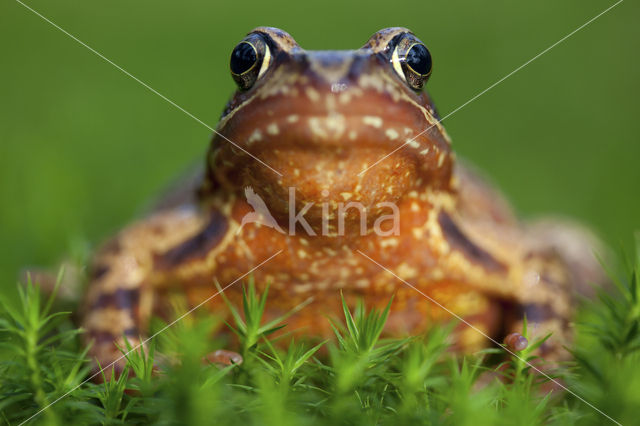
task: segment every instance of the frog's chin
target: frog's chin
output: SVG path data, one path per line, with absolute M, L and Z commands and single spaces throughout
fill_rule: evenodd
M 383 119 L 378 116 L 352 114 L 304 115 L 288 114 L 250 125 L 246 120 L 236 121 L 223 129 L 226 139 L 217 137 L 209 160 L 212 172 L 218 182 L 232 186 L 239 193 L 250 186 L 264 201 L 276 219 L 285 221 L 293 210 L 297 211 L 310 205 L 305 214 L 306 220 L 314 229 L 321 226 L 326 217 L 341 216 L 340 210 L 349 206 L 354 208 L 343 217 L 345 223 L 360 221 L 359 209 L 367 212 L 367 220 L 374 220 L 385 212 L 389 205 L 399 203 L 408 192 L 427 186 L 437 188 L 448 187 L 451 174 L 451 161 L 448 144 L 438 129 L 432 129 L 416 136 L 404 117 Z
M 275 119 L 262 131 L 240 128 L 227 137 L 240 145 L 241 150 L 227 140 L 218 139 L 219 148 L 210 155 L 211 169 L 219 182 L 226 182 L 240 192 L 245 187 L 250 186 L 260 195 L 275 214 L 284 217 L 289 216 L 291 192 L 296 195 L 295 203 L 302 208 L 308 203 L 314 203 L 307 214 L 310 223 L 320 222 L 325 214 L 334 215 L 346 204 L 367 210 L 374 219 L 382 204 L 399 202 L 409 191 L 425 186 L 438 187 L 448 186 L 451 173 L 451 160 L 448 146 L 428 132 L 420 135 L 414 140 L 400 137 L 400 132 L 404 132 L 402 125 L 395 121 L 387 120 L 386 124 L 372 117 L 351 115 L 346 117 L 313 116 Z

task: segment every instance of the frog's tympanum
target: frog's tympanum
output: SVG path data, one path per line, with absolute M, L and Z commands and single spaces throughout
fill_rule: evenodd
M 526 225 L 515 218 L 501 195 L 468 167 L 456 163 L 451 144 L 428 94 L 423 89 L 432 69 L 431 55 L 424 44 L 406 28 L 390 28 L 377 32 L 357 51 L 306 51 L 279 29 L 262 27 L 254 30 L 233 49 L 230 69 L 238 90 L 226 106 L 210 147 L 201 179 L 174 192 L 149 217 L 129 226 L 101 248 L 94 259 L 82 318 L 93 356 L 103 367 L 119 357 L 124 337 L 135 343 L 145 337 L 151 316 L 170 317 L 173 297 L 180 294 L 190 307 L 211 298 L 202 306 L 221 318 L 229 314 L 223 297 L 212 297 L 222 287 L 231 303 L 240 304 L 243 284 L 251 273 L 259 291 L 270 285 L 266 317 L 279 317 L 307 300 L 308 304 L 287 319 L 287 330 L 300 335 L 328 337 L 333 333 L 328 318 L 341 318 L 341 293 L 350 305 L 362 297 L 368 306 L 383 307 L 394 297 L 385 333 L 394 336 L 420 333 L 433 324 L 453 320 L 453 312 L 477 329 L 460 322 L 455 334 L 458 350 L 475 350 L 488 344 L 485 334 L 499 341 L 519 328 L 524 314 L 540 335 L 554 332 L 545 349 L 551 358 L 567 340 L 574 298 L 599 272 L 586 235 L 574 227 L 549 221 Z

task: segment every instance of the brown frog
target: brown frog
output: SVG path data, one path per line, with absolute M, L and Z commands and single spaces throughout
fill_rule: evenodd
M 271 285 L 266 316 L 273 319 L 306 301 L 310 303 L 287 320 L 290 332 L 322 337 L 332 335 L 328 317 L 340 317 L 342 293 L 349 304 L 363 297 L 369 306 L 383 307 L 394 296 L 386 332 L 392 335 L 417 334 L 434 323 L 451 320 L 453 314 L 465 320 L 456 331 L 456 347 L 467 352 L 488 345 L 487 335 L 497 340 L 518 329 L 525 314 L 541 333 L 554 332 L 544 349 L 549 357 L 557 355 L 568 336 L 575 295 L 602 275 L 591 253 L 592 239 L 575 226 L 554 222 L 525 225 L 517 220 L 499 193 L 468 167 L 456 163 L 451 144 L 428 94 L 422 90 L 432 69 L 431 56 L 425 45 L 406 28 L 388 28 L 375 33 L 361 49 L 350 51 L 308 51 L 300 48 L 290 35 L 278 29 L 262 27 L 252 31 L 232 50 L 231 73 L 239 88 L 224 111 L 206 159 L 206 172 L 197 180 L 170 194 L 154 213 L 124 229 L 95 255 L 84 303 L 83 323 L 88 341 L 92 341 L 91 355 L 104 366 L 119 358 L 123 337 L 137 343 L 144 338 L 151 315 L 169 316 L 169 295 L 182 293 L 190 306 L 204 305 L 219 316 L 229 315 L 218 288 L 234 303 L 241 301 L 242 281 L 252 274 L 259 291 Z

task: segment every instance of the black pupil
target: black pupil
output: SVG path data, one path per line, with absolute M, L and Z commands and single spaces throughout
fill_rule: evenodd
M 256 50 L 250 44 L 243 42 L 238 45 L 233 51 L 231 55 L 230 64 L 231 71 L 236 74 L 241 74 L 245 72 L 251 68 L 257 60 Z
M 417 44 L 412 46 L 406 56 L 406 63 L 415 71 L 423 75 L 429 74 L 432 64 L 431 57 L 429 52 L 425 46 L 421 44 Z

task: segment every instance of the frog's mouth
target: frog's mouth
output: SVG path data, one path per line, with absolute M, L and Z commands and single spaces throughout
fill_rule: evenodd
M 406 94 L 406 90 L 401 90 L 384 84 L 386 79 L 369 79 L 378 82 L 370 88 L 363 82 L 334 90 L 333 85 L 316 83 L 298 84 L 288 87 L 275 86 L 260 90 L 222 120 L 219 130 L 223 135 L 253 154 L 294 145 L 301 149 L 349 149 L 365 147 L 380 147 L 390 152 L 404 144 L 417 155 L 425 155 L 429 151 L 449 151 L 449 138 L 437 119 L 426 94 Z M 220 140 L 221 146 L 226 141 Z
M 257 97 L 223 121 L 220 131 L 224 137 L 214 136 L 212 155 L 209 160 L 217 179 L 241 190 L 243 186 L 251 186 L 268 204 L 275 214 L 286 218 L 290 191 L 294 188 L 298 202 L 334 205 L 339 202 L 358 202 L 366 209 L 373 210 L 382 202 L 396 202 L 412 189 L 420 185 L 443 186 L 449 183 L 451 167 L 448 139 L 443 129 L 427 108 L 420 106 L 415 99 L 397 98 L 386 92 L 355 90 L 348 92 L 351 97 L 313 89 L 311 99 L 301 97 Z M 319 221 L 325 212 L 310 210 L 310 215 Z M 298 89 L 299 94 L 310 88 Z
M 394 172 L 407 167 L 418 169 L 431 173 L 445 162 L 449 153 L 449 145 L 440 126 L 420 127 L 415 125 L 416 121 L 421 123 L 426 120 L 417 120 L 405 114 L 386 116 L 370 114 L 351 113 L 305 114 L 289 111 L 285 114 L 253 118 L 227 127 L 225 136 L 253 155 L 284 175 L 290 173 L 296 175 L 311 173 L 312 169 L 320 173 L 345 175 L 352 179 L 377 167 L 384 166 L 387 172 Z M 237 163 L 231 156 L 239 153 L 228 141 L 220 139 L 220 154 L 228 163 Z M 260 164 L 248 164 L 243 159 L 243 163 L 255 170 Z M 226 145 L 230 153 L 223 152 Z
M 423 184 L 438 186 L 448 184 L 450 173 L 448 146 L 433 129 L 416 136 L 405 120 L 390 119 L 384 120 L 380 116 L 351 114 L 305 115 L 293 113 L 254 122 L 255 128 L 241 128 L 229 133 L 229 138 L 242 144 L 242 148 L 259 158 L 267 167 L 236 149 L 228 142 L 222 140 L 214 168 L 221 176 L 220 180 L 227 180 L 239 190 L 249 185 L 263 198 L 276 218 L 287 218 L 289 214 L 291 191 L 295 192 L 298 209 L 302 209 L 307 203 L 314 204 L 305 216 L 312 227 L 321 226 L 323 218 L 335 215 L 340 203 L 356 203 L 371 213 L 368 218 L 373 220 L 384 211 L 379 207 L 384 203 L 397 203 L 409 191 Z M 359 219 L 354 212 L 354 222 Z
M 265 156 L 271 157 L 277 151 L 311 152 L 320 155 L 359 151 L 362 161 L 358 161 L 364 169 L 391 153 L 400 152 L 422 162 L 449 150 L 448 137 L 439 122 L 429 112 L 414 105 L 407 109 L 406 103 L 381 102 L 378 98 L 369 103 L 361 105 L 352 101 L 353 109 L 323 106 L 295 105 L 256 105 L 237 114 L 220 129 L 225 138 L 213 139 L 221 148 L 232 141 L 248 152 L 261 158 Z M 377 151 L 378 157 L 365 159 L 365 151 Z M 330 105 L 340 102 L 338 96 Z

